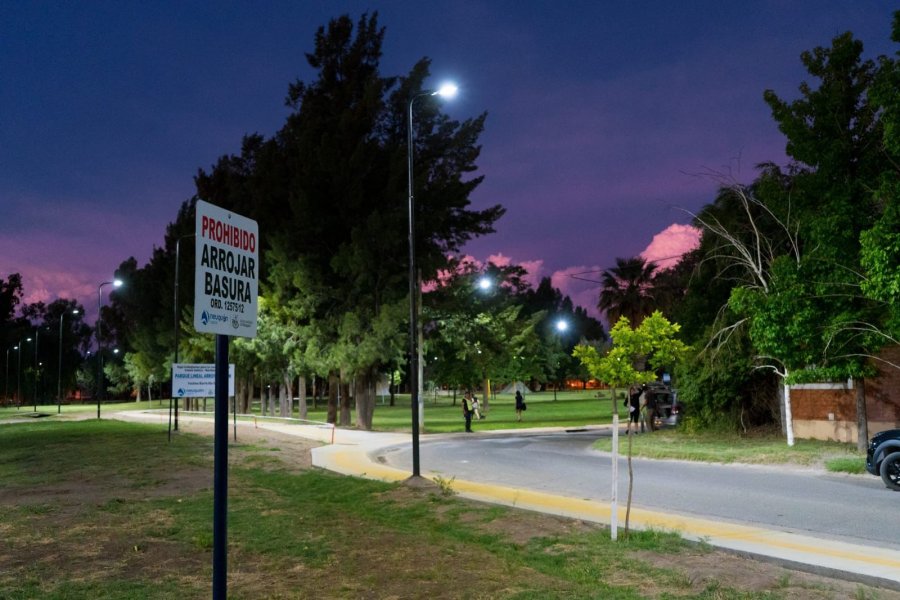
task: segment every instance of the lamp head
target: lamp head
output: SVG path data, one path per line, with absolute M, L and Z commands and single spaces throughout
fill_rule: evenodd
M 492 285 L 491 279 L 486 276 L 482 276 L 478 281 L 478 287 L 482 290 L 488 290 Z
M 567 321 L 563 319 L 559 319 L 556 323 L 556 329 L 560 332 L 564 332 L 568 330 L 569 325 Z
M 436 95 L 441 97 L 445 99 L 451 99 L 456 96 L 458 91 L 458 87 L 452 83 L 448 82 L 441 85 L 432 95 Z
M 113 286 L 117 288 L 122 286 L 123 285 L 123 281 L 122 280 L 117 278 L 113 280 Z

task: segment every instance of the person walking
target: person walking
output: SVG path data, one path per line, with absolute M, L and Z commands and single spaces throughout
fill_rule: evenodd
M 477 396 L 472 395 L 471 410 L 473 414 L 474 419 L 481 420 L 483 417 L 480 412 L 479 407 L 479 402 Z
M 471 392 L 467 391 L 464 395 L 462 402 L 462 406 L 463 414 L 465 421 L 465 432 L 472 432 L 471 425 L 472 415 L 471 406 L 472 396 Z
M 517 390 L 515 396 L 515 409 L 517 416 L 517 421 L 522 421 L 522 414 L 527 408 L 526 404 L 520 390 Z

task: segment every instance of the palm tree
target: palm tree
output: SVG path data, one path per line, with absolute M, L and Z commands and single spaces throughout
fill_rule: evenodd
M 616 258 L 616 267 L 604 271 L 602 275 L 602 287 L 598 305 L 599 309 L 606 312 L 611 327 L 622 315 L 627 318 L 632 328 L 637 327 L 642 319 L 652 313 L 655 304 L 652 292 L 652 285 L 656 264 L 639 257 L 628 258 Z

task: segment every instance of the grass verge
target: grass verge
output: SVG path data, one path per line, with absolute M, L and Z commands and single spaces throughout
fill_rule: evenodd
M 764 578 L 758 564 L 687 544 L 675 535 L 654 531 L 633 533 L 628 539 L 611 542 L 607 530 L 592 524 L 462 500 L 439 488 L 423 489 L 343 477 L 307 467 L 296 440 L 273 440 L 261 431 L 230 447 L 229 504 L 229 598 L 586 598 L 625 599 L 725 598 L 746 599 L 848 597 L 844 595 L 808 595 L 809 590 L 840 594 L 856 588 L 832 581 L 807 587 L 805 580 L 773 566 Z M 211 579 L 212 439 L 181 432 L 169 445 L 164 428 L 109 421 L 85 421 L 0 426 L 0 580 L 0 598 L 95 599 L 207 598 Z
M 661 430 L 654 432 L 635 435 L 633 441 L 633 456 L 657 459 L 672 459 L 726 463 L 765 464 L 792 464 L 804 466 L 826 466 L 829 470 L 855 473 L 862 472 L 859 467 L 864 465 L 864 459 L 858 452 L 854 444 L 816 440 L 796 440 L 794 446 L 787 446 L 783 437 L 773 434 L 757 434 L 750 436 L 708 433 L 692 434 L 677 430 Z M 603 451 L 611 451 L 611 439 L 600 439 L 595 444 L 594 448 Z

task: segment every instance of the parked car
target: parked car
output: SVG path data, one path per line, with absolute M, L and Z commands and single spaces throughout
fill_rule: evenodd
M 882 431 L 871 438 L 867 451 L 866 468 L 869 473 L 880 476 L 887 487 L 895 491 L 900 491 L 900 429 Z
M 663 427 L 673 427 L 678 425 L 682 417 L 682 408 L 677 396 L 677 391 L 665 384 L 653 383 L 648 386 L 649 390 L 654 396 L 656 403 L 656 417 L 657 425 Z

